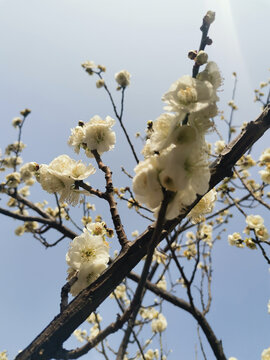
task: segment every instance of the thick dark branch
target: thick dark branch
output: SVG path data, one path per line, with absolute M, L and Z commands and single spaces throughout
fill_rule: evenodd
M 212 188 L 224 178 L 232 176 L 232 168 L 236 163 L 257 140 L 263 135 L 265 131 L 269 129 L 270 125 L 270 103 L 255 121 L 250 121 L 247 125 L 235 139 L 229 144 L 225 148 L 216 160 L 210 165 L 212 177 L 211 175 L 210 188 Z
M 103 302 L 120 282 L 121 282 L 146 254 L 149 242 L 152 236 L 154 227 L 150 225 L 147 230 L 142 234 L 138 238 L 134 243 L 128 244 L 119 256 L 97 280 L 84 290 L 68 305 L 66 309 L 53 320 L 29 346 L 16 357 L 17 360 L 26 360 L 51 359 L 56 351 L 61 348 L 63 343 L 82 322 Z M 250 123 L 233 142 L 229 144 L 219 157 L 211 166 L 211 177 L 209 190 L 216 185 L 227 176 L 230 176 L 232 172 L 232 167 L 239 159 L 264 133 L 270 126 L 270 106 L 267 106 L 263 112 L 256 121 Z M 186 215 L 196 204 L 202 196 L 198 196 L 197 200 L 187 209 L 186 213 L 171 221 L 167 221 L 164 225 L 160 240 L 163 240 L 181 221 Z

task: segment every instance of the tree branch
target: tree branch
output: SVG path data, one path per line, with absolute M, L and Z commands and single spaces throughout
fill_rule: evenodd
M 154 226 L 150 225 L 147 230 L 136 239 L 132 244 L 128 243 L 118 257 L 95 282 L 81 292 L 67 307 L 61 314 L 57 315 L 54 319 L 33 341 L 27 348 L 17 355 L 16 360 L 36 360 L 40 359 L 45 360 L 53 358 L 57 350 L 61 349 L 63 343 L 72 333 L 109 295 L 117 285 L 121 282 L 146 254 L 149 242 L 153 234 Z M 210 166 L 211 170 L 211 177 L 209 186 L 209 190 L 217 184 L 227 176 L 231 176 L 233 166 L 240 158 L 264 133 L 270 126 L 270 105 L 268 105 L 256 121 L 250 123 L 242 130 L 241 134 L 226 147 L 216 161 Z M 190 206 L 185 213 L 176 218 L 165 223 L 160 237 L 160 241 L 164 239 L 181 221 L 191 209 L 195 206 L 202 196 L 198 196 L 196 201 Z M 206 327 L 204 317 L 202 318 L 196 311 L 197 321 L 202 324 L 201 327 Z

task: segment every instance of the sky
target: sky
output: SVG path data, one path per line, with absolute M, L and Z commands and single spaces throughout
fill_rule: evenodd
M 253 91 L 261 81 L 267 80 L 270 54 L 268 42 L 270 3 L 266 0 L 249 1 L 239 0 L 192 0 L 188 2 L 180 0 L 116 0 L 112 1 L 66 0 L 0 0 L 0 68 L 1 78 L 0 91 L 1 117 L 0 147 L 4 153 L 5 147 L 16 139 L 17 134 L 10 121 L 26 106 L 32 110 L 23 130 L 23 142 L 27 144 L 23 156 L 24 162 L 50 163 L 57 155 L 66 154 L 79 160 L 66 143 L 71 129 L 77 125 L 78 120 L 88 121 L 94 115 L 113 116 L 112 107 L 103 89 L 96 89 L 95 79 L 85 74 L 80 64 L 86 60 L 92 60 L 107 67 L 105 79 L 119 105 L 120 95 L 115 90 L 114 74 L 124 68 L 131 73 L 131 84 L 126 93 L 124 120 L 138 154 L 143 144 L 134 136 L 137 131 L 143 133 L 149 119 L 154 120 L 162 111 L 161 97 L 173 81 L 186 74 L 191 74 L 192 63 L 187 57 L 188 51 L 199 47 L 201 19 L 209 9 L 216 12 L 216 20 L 211 26 L 209 34 L 214 43 L 207 49 L 209 59 L 217 63 L 225 80 L 220 95 L 220 109 L 228 111 L 226 104 L 231 98 L 233 83 L 232 71 L 238 74 L 236 101 L 239 110 L 235 119 L 236 125 L 255 119 L 260 112 L 259 106 L 253 102 Z M 0 351 L 7 350 L 10 360 L 32 340 L 52 319 L 59 311 L 60 290 L 65 281 L 66 273 L 65 255 L 69 241 L 63 242 L 55 248 L 46 250 L 28 234 L 18 238 L 13 232 L 20 222 L 0 216 L 0 279 L 1 283 L 0 332 Z M 235 356 L 239 360 L 258 360 L 263 349 L 270 346 L 270 332 L 267 302 L 270 297 L 269 274 L 267 265 L 258 253 L 229 247 L 225 236 L 215 249 L 213 290 L 214 300 L 209 319 L 218 337 L 222 338 L 225 352 L 229 356 Z M 187 315 L 168 305 L 166 315 L 173 334 L 165 339 L 167 349 L 175 348 L 169 359 L 195 359 L 196 323 Z M 122 164 L 132 174 L 135 164 L 119 125 L 115 124 L 117 143 L 114 151 L 105 155 L 104 159 L 112 168 L 115 182 L 119 187 L 126 183 L 126 179 L 119 169 Z M 128 234 L 137 229 L 142 232 L 146 223 L 132 221 L 132 217 L 125 207 L 122 212 L 123 220 Z M 53 197 L 41 191 L 38 185 L 33 188 L 31 199 L 35 201 L 46 199 L 54 203 Z M 236 219 L 230 225 L 230 233 L 244 230 L 244 219 Z M 266 135 L 254 148 L 254 154 L 258 156 L 269 144 Z M 110 319 L 112 303 L 108 300 L 103 308 L 106 319 Z M 95 199 L 91 199 L 101 213 L 106 210 Z M 88 354 L 85 359 L 99 359 L 94 351 Z M 209 360 L 214 358 L 208 347 Z M 56 234 L 51 234 L 51 240 L 55 240 Z M 96 184 L 103 180 L 97 177 Z

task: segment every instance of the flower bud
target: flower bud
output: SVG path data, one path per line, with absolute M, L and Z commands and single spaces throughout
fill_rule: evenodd
M 189 59 L 194 60 L 196 58 L 197 54 L 197 50 L 191 50 L 190 52 L 189 50 L 188 57 Z
M 211 45 L 213 42 L 213 40 L 211 38 L 207 37 L 206 39 L 206 43 L 207 45 Z
M 26 108 L 21 111 L 20 112 L 21 115 L 25 117 L 27 117 L 31 112 L 31 110 L 27 108 Z
M 19 117 L 15 117 L 14 119 L 13 117 L 12 124 L 15 128 L 20 125 L 21 125 L 22 121 L 23 120 Z
M 206 63 L 208 59 L 208 57 L 207 53 L 201 50 L 202 51 L 199 51 L 195 60 L 197 65 L 202 65 Z
M 96 86 L 98 88 L 99 88 L 103 87 L 105 83 L 104 79 L 99 79 L 98 81 L 97 79 Z
M 100 71 L 102 72 L 106 72 L 106 67 L 103 65 L 99 65 L 97 66 Z
M 208 11 L 205 16 L 204 19 L 205 22 L 210 25 L 210 24 L 214 22 L 215 18 L 215 12 L 211 11 Z

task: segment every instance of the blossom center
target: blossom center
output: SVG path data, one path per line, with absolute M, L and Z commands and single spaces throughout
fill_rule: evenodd
M 189 86 L 184 89 L 180 89 L 177 94 L 179 101 L 184 105 L 188 105 L 197 101 L 197 93 L 194 87 L 189 87 Z
M 96 250 L 91 248 L 89 248 L 87 249 L 81 250 L 81 257 L 84 262 L 86 262 L 90 260 L 90 259 L 95 257 L 96 255 Z

